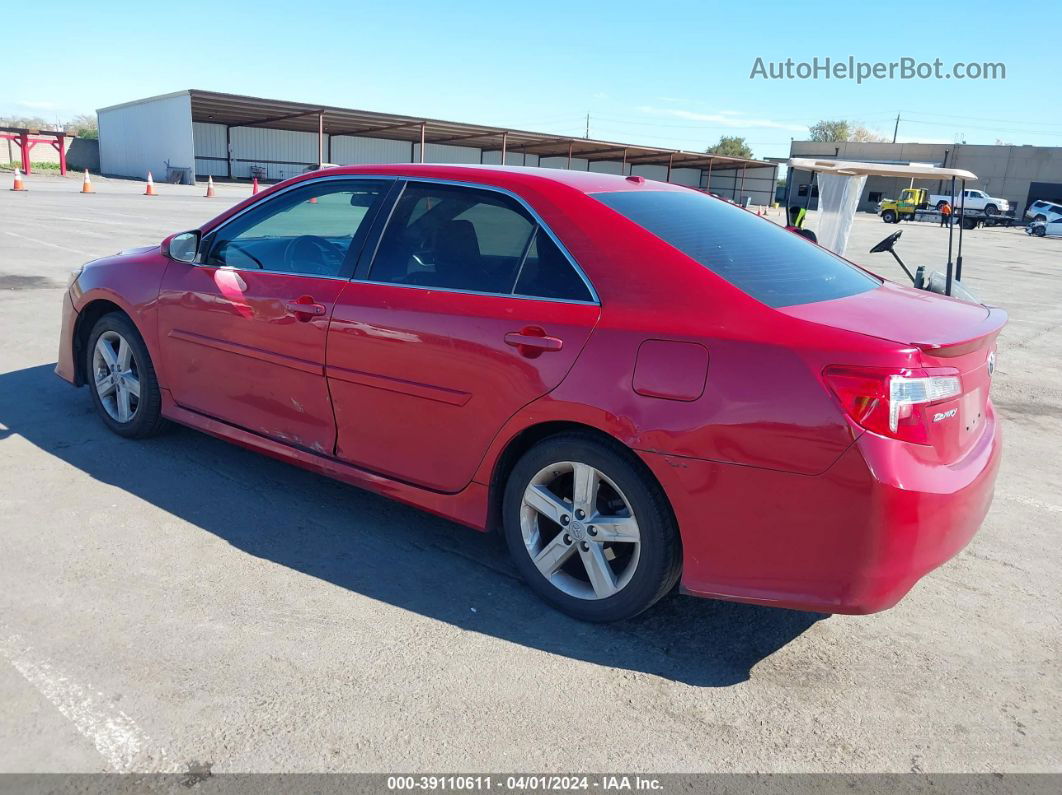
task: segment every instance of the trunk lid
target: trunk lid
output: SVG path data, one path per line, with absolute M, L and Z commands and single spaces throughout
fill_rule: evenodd
M 988 403 L 997 334 L 1007 322 L 1007 314 L 998 308 L 964 302 L 937 294 L 885 282 L 880 288 L 834 300 L 781 308 L 777 310 L 796 318 L 887 340 L 918 349 L 920 365 L 928 376 L 958 375 L 962 384 L 959 395 L 926 405 L 923 412 L 929 442 L 925 454 L 937 462 L 954 462 L 973 447 L 984 431 L 989 415 Z

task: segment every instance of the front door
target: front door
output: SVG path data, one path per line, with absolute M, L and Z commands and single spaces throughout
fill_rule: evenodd
M 331 455 L 335 444 L 335 424 L 323 371 L 327 328 L 335 302 L 348 279 L 374 213 L 390 183 L 384 180 L 338 179 L 325 178 L 306 183 L 265 199 L 210 233 L 203 242 L 197 266 L 171 263 L 165 274 L 157 308 L 165 385 L 178 405 L 296 447 Z
M 590 287 L 561 247 L 529 211 L 509 195 L 487 189 L 414 181 L 407 183 L 394 208 L 366 277 L 349 283 L 338 298 L 330 326 L 326 369 L 338 426 L 337 456 L 358 466 L 439 491 L 456 492 L 468 484 L 497 431 L 519 409 L 557 386 L 575 363 L 599 316 L 599 307 Z

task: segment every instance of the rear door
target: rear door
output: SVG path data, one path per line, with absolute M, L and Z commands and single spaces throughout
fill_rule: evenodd
M 329 319 L 337 298 L 349 278 L 378 205 L 393 181 L 327 178 L 301 184 L 255 205 L 210 233 L 203 242 L 200 265 L 169 264 L 159 296 L 159 332 L 166 384 L 178 405 L 288 444 L 329 455 L 335 443 L 335 425 L 324 372 L 325 343 Z
M 599 317 L 599 305 L 590 285 L 560 244 L 524 204 L 506 193 L 486 188 L 427 181 L 409 181 L 394 206 L 373 257 L 368 257 L 338 298 L 329 330 L 326 372 L 338 426 L 337 457 L 362 467 L 439 491 L 456 492 L 468 484 L 494 435 L 517 410 L 556 387 L 573 365 Z

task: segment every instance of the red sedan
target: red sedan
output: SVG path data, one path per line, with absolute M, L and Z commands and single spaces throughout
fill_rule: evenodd
M 157 433 L 169 419 L 483 530 L 500 528 L 528 585 L 555 607 L 587 621 L 617 620 L 645 610 L 677 584 L 693 595 L 830 612 L 867 613 L 894 605 L 920 577 L 955 555 L 976 532 L 990 504 L 1002 444 L 989 392 L 996 335 L 1007 319 L 1001 311 L 886 282 L 756 215 L 702 193 L 645 179 L 556 170 L 427 165 L 339 167 L 296 177 L 250 198 L 196 230 L 85 265 L 65 297 L 58 374 L 75 385 L 88 384 L 99 416 L 117 434 L 135 438 Z

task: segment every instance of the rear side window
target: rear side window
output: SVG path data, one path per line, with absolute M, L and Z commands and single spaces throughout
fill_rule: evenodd
M 880 285 L 880 281 L 826 250 L 773 223 L 766 221 L 743 209 L 694 191 L 623 191 L 591 194 L 596 199 L 687 255 L 752 297 L 771 307 L 780 307 L 836 299 L 867 291 Z
M 516 202 L 499 193 L 438 184 L 408 184 L 396 205 L 371 267 L 370 279 L 383 282 L 491 293 L 511 293 L 524 255 L 535 228 L 534 222 Z
M 521 269 L 515 290 L 517 295 L 569 300 L 592 301 L 592 297 L 586 285 L 557 246 L 545 231 L 539 228 L 536 232 Z
M 382 237 L 368 276 L 372 281 L 506 295 L 592 301 L 590 291 L 565 255 L 519 202 L 500 192 L 445 184 L 409 182 L 397 202 Z

